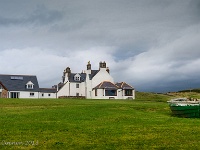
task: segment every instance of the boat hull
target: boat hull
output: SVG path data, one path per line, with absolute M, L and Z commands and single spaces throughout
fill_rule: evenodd
M 184 105 L 186 106 L 180 105 L 170 105 L 170 108 L 173 114 L 174 115 L 179 117 L 190 118 L 200 118 L 199 107 L 199 105 Z

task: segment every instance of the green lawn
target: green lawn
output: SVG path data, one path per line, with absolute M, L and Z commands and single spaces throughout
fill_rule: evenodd
M 28 99 L 0 99 L 0 149 L 54 149 L 76 149 L 98 149 L 102 150 L 107 149 L 120 149 L 118 150 L 132 149 L 199 149 L 200 129 L 200 119 L 181 118 L 173 117 L 166 101 L 170 99 L 170 97 L 163 95 L 139 93 L 136 100 L 98 100 L 52 99 L 36 99 L 32 100 Z

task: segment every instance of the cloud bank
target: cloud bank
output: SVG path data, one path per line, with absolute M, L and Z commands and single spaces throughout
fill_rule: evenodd
M 49 87 L 60 82 L 63 70 L 68 66 L 75 72 L 80 72 L 86 69 L 87 62 L 91 61 L 93 69 L 98 69 L 98 63 L 105 60 L 110 68 L 111 74 L 116 81 L 125 81 L 134 86 L 136 90 L 143 91 L 163 92 L 174 91 L 183 89 L 200 87 L 198 77 L 200 73 L 198 67 L 200 64 L 200 53 L 199 49 L 200 45 L 199 38 L 200 40 L 200 2 L 197 0 L 179 0 L 175 1 L 171 0 L 163 1 L 154 0 L 144 1 L 130 0 L 124 1 L 118 0 L 102 1 L 85 0 L 75 1 L 61 0 L 55 1 L 47 0 L 41 1 L 37 0 L 31 1 L 21 0 L 17 2 L 9 1 L 0 2 L 0 11 L 0 46 L 1 74 L 32 74 L 37 75 L 41 87 Z

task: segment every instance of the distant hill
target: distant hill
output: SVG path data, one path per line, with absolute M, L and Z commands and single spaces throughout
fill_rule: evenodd
M 166 94 L 174 97 L 181 97 L 192 98 L 196 98 L 200 99 L 200 89 L 190 89 L 186 90 L 182 90 L 177 92 L 170 92 Z
M 182 90 L 177 92 L 193 92 L 200 93 L 200 89 L 189 89 L 187 90 Z
M 184 97 L 187 98 L 195 98 L 200 99 L 200 89 L 194 89 L 190 90 L 184 90 L 176 92 L 170 92 L 165 94 L 161 93 L 156 93 L 146 92 L 142 92 L 136 91 L 136 100 L 143 101 L 152 101 L 161 102 L 165 102 L 171 99 L 176 98 Z
M 158 93 L 145 92 L 141 92 L 137 91 L 136 94 L 136 100 L 143 101 L 150 101 L 161 102 L 165 102 L 171 99 L 171 96 L 166 94 Z

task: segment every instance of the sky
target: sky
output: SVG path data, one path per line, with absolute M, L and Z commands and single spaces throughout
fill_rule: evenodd
M 200 67 L 200 0 L 90 0 L 28 0 L 19 0 L 15 1 L 11 0 L 0 0 L 0 74 L 35 75 L 37 76 L 40 87 L 50 87 L 62 81 L 63 70 L 67 67 L 71 68 L 72 72 L 79 73 L 86 69 L 87 62 L 90 61 L 93 69 L 98 70 L 100 61 L 105 61 L 115 82 L 126 82 L 133 86 L 137 91 L 152 92 L 170 92 L 193 88 L 200 88 Z

